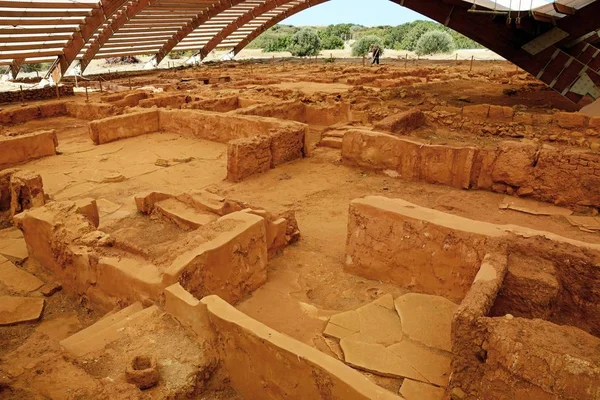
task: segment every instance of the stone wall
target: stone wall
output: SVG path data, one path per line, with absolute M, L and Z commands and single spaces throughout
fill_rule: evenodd
M 420 180 L 430 183 L 437 183 L 459 188 L 466 189 L 470 187 L 471 171 L 476 150 L 472 147 L 459 147 L 439 145 L 429 145 L 413 140 L 396 137 L 385 133 L 357 130 L 350 130 L 344 135 L 342 151 L 343 162 L 347 165 L 358 166 L 375 170 L 388 171 L 392 176 L 396 175 L 406 179 L 415 180 Z
M 589 117 L 580 113 L 559 112 L 553 113 L 534 113 L 516 110 L 510 107 L 483 104 L 462 107 L 440 106 L 434 107 L 432 111 L 425 112 L 429 123 L 462 132 L 470 132 L 478 136 L 505 137 L 539 139 L 546 141 L 580 146 L 600 150 L 600 117 Z
M 50 99 L 56 99 L 56 86 L 49 86 L 42 88 L 25 89 L 22 91 L 12 91 L 0 92 L 0 104 L 5 103 L 13 103 L 25 101 L 34 101 Z M 61 97 L 74 96 L 73 86 L 67 85 L 59 85 L 59 96 Z
M 271 169 L 272 160 L 271 147 L 272 138 L 268 136 L 254 136 L 256 137 L 233 140 L 228 143 L 227 174 L 227 179 L 236 182 L 238 182 L 252 175 L 265 172 Z
M 402 200 L 371 196 L 351 201 L 349 214 L 346 269 L 367 278 L 395 283 L 416 291 L 444 296 L 455 301 L 461 301 L 469 290 L 486 254 L 502 249 L 508 253 L 508 274 L 499 298 L 505 298 L 494 306 L 493 314 L 501 315 L 508 313 L 529 318 L 543 318 L 555 323 L 572 325 L 596 335 L 600 335 L 600 251 L 600 245 L 576 241 L 546 232 L 510 225 L 499 225 L 472 220 L 417 206 Z
M 187 136 L 224 143 L 234 140 L 230 147 L 229 155 L 235 158 L 227 162 L 231 170 L 228 174 L 233 180 L 239 180 L 248 176 L 252 170 L 256 173 L 261 172 L 265 169 L 267 157 L 266 150 L 266 140 L 257 142 L 258 139 L 248 140 L 239 140 L 260 137 L 269 137 L 270 168 L 301 158 L 305 155 L 305 139 L 309 128 L 305 125 L 300 123 L 269 118 L 190 110 L 167 110 L 159 109 L 159 123 L 161 131 L 174 132 Z M 264 148 L 265 154 L 252 161 L 252 155 L 244 148 Z
M 596 399 L 600 393 L 600 362 L 596 356 L 600 343 L 600 245 L 581 242 L 549 233 L 512 225 L 498 225 L 472 220 L 417 206 L 399 199 L 369 197 L 355 200 L 350 204 L 346 269 L 367 278 L 395 283 L 413 291 L 441 295 L 460 303 L 452 323 L 452 371 L 450 384 L 454 397 L 471 400 L 478 399 L 532 398 L 547 399 L 561 398 Z
M 35 159 L 56 154 L 56 148 L 58 144 L 55 130 L 48 130 L 46 131 L 39 131 L 18 136 L 0 136 L 0 170 L 7 167 Z
M 517 141 L 503 142 L 494 149 L 440 145 L 432 145 L 373 131 L 349 130 L 344 137 L 342 151 L 343 160 L 346 165 L 357 166 L 385 172 L 392 176 L 398 176 L 406 179 L 437 183 L 464 189 L 479 189 L 530 197 L 540 200 L 574 208 L 579 207 L 600 207 L 600 153 L 584 150 L 559 148 L 527 141 Z
M 277 400 L 284 398 L 292 400 L 317 399 L 342 400 L 399 400 L 399 397 L 378 386 L 359 372 L 316 349 L 269 328 L 239 311 L 215 295 L 206 297 L 199 301 L 188 293 L 178 284 L 165 289 L 165 310 L 205 339 L 208 335 L 224 371 L 236 392 L 248 399 L 255 398 Z
M 159 131 L 159 118 L 158 111 L 154 110 L 138 112 L 92 121 L 89 125 L 89 131 L 90 137 L 94 143 L 98 145 L 122 139 L 150 133 L 155 133 Z
M 345 103 L 321 105 L 308 105 L 298 101 L 289 101 L 276 104 L 269 103 L 267 104 L 260 104 L 241 109 L 235 111 L 235 114 L 246 115 L 251 115 L 288 120 L 314 125 L 324 126 L 328 126 L 344 122 L 351 120 L 351 115 L 350 106 Z

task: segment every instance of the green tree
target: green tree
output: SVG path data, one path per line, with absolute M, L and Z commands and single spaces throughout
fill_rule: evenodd
M 292 36 L 288 50 L 292 53 L 293 56 L 299 57 L 314 56 L 319 54 L 321 47 L 321 41 L 318 35 L 315 30 L 306 28 L 299 31 Z
M 444 54 L 450 53 L 454 51 L 455 47 L 454 41 L 452 37 L 449 33 L 435 30 L 426 33 L 421 36 L 417 43 L 415 51 L 419 55 Z
M 270 37 L 264 44 L 263 48 L 263 52 L 281 52 L 286 51 L 290 45 L 291 41 L 291 35 L 287 35 L 274 36 Z
M 344 41 L 340 38 L 336 36 L 325 36 L 327 37 L 321 38 L 321 49 L 327 50 L 340 49 L 344 49 L 345 44 Z
M 403 50 L 414 51 L 416 47 L 417 43 L 421 36 L 430 31 L 435 29 L 439 29 L 443 26 L 433 22 L 425 21 L 415 21 L 410 28 L 400 43 L 399 47 Z
M 369 36 L 364 36 L 357 40 L 352 46 L 352 56 L 358 57 L 367 55 L 372 47 L 372 46 L 377 45 L 381 48 L 381 54 L 383 54 L 383 41 L 380 37 L 373 35 L 367 35 Z

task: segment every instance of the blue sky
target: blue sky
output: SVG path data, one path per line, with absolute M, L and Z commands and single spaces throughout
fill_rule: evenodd
M 315 26 L 343 23 L 354 23 L 368 26 L 385 25 L 398 25 L 407 22 L 426 18 L 406 8 L 400 6 L 387 0 L 332 0 L 325 3 L 312 7 L 297 14 L 289 18 L 281 23 L 285 24 L 301 26 L 306 25 L 317 25 Z
M 353 23 L 367 26 L 386 25 L 398 25 L 403 23 L 421 19 L 428 19 L 419 14 L 388 0 L 332 0 L 325 3 L 312 7 L 293 16 L 285 20 L 282 24 L 287 24 L 300 26 L 311 25 L 316 26 L 343 23 Z M 533 2 L 529 1 L 523 1 L 524 6 L 523 9 L 529 8 L 532 3 L 534 7 L 549 3 L 549 0 L 533 0 Z M 512 2 L 509 0 L 497 0 L 499 4 L 503 4 L 508 7 Z

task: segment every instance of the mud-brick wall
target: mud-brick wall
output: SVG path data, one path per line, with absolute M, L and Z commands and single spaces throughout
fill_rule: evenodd
M 52 86 L 34 89 L 26 89 L 22 91 L 18 91 L 0 92 L 0 104 L 5 103 L 9 103 L 25 101 L 33 101 L 51 99 L 56 98 L 56 87 Z M 59 86 L 59 94 L 61 97 L 72 96 L 74 95 L 73 86 L 67 85 Z

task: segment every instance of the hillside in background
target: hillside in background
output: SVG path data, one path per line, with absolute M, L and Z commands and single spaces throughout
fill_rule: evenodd
M 365 36 L 376 36 L 380 38 L 386 49 L 414 51 L 421 36 L 430 31 L 442 31 L 448 33 L 453 39 L 455 49 L 468 49 L 483 48 L 478 43 L 451 29 L 432 21 L 416 21 L 396 26 L 384 26 L 368 27 L 352 24 L 341 24 L 324 26 L 301 27 L 285 25 L 277 25 L 264 32 L 247 47 L 261 49 L 266 52 L 274 52 L 285 51 L 289 48 L 292 36 L 299 31 L 307 28 L 316 31 L 321 40 L 321 49 L 326 50 L 343 49 L 346 41 L 357 40 Z

